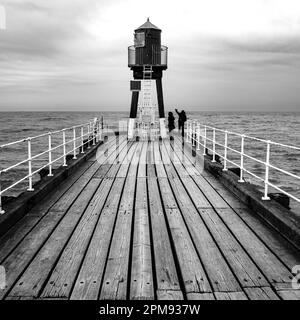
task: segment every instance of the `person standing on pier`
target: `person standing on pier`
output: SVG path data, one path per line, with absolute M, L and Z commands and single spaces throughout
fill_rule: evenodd
M 169 112 L 168 115 L 168 125 L 169 133 L 173 132 L 171 131 L 175 129 L 175 118 L 172 112 Z
M 183 109 L 180 113 L 176 108 L 175 110 L 179 117 L 178 120 L 178 128 L 179 132 L 181 128 L 182 132 L 181 130 L 182 133 L 182 137 L 184 137 L 184 129 L 185 123 L 187 119 L 185 111 Z

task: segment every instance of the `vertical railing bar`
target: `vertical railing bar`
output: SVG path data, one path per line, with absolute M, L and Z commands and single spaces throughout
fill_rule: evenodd
M 243 135 L 241 135 L 241 151 L 240 168 L 240 177 L 238 181 L 238 182 L 243 183 L 244 181 L 243 175 L 244 173 L 244 142 L 245 136 Z
M 269 178 L 269 174 L 270 156 L 270 148 L 271 140 L 267 141 L 267 151 L 266 155 L 265 172 L 265 179 L 264 196 L 263 195 L 262 200 L 270 200 L 270 197 L 268 196 Z
M 73 127 L 73 159 L 77 159 L 76 144 L 76 129 L 77 128 Z
M 63 132 L 63 162 L 64 160 L 63 165 L 63 166 L 67 166 L 66 157 L 66 136 L 65 129 L 61 132 Z
M 226 129 L 225 134 L 224 150 L 224 164 L 223 171 L 228 171 L 227 166 L 227 153 L 228 149 L 227 151 L 228 139 L 228 132 Z
M 81 153 L 84 154 L 84 129 L 82 125 L 81 130 Z
M 48 153 L 49 159 L 49 171 L 48 176 L 53 176 L 52 169 L 52 134 L 53 133 L 49 132 L 48 137 L 48 141 L 49 155 Z
M 88 133 L 87 137 L 88 135 L 87 143 L 87 147 L 89 150 L 90 146 L 90 140 L 91 142 L 90 137 L 90 133 L 91 129 L 90 131 L 91 126 L 90 128 L 91 123 L 89 123 L 88 126 Z
M 34 191 L 33 187 L 32 176 L 32 156 L 31 143 L 31 139 L 30 137 L 27 139 L 28 143 L 28 164 L 29 180 L 29 185 L 27 191 Z
M 204 144 L 203 148 L 204 148 L 203 153 L 204 157 L 206 154 L 206 146 L 207 138 L 206 140 L 207 136 L 207 128 L 205 124 L 204 127 L 204 141 L 203 145 Z
M 197 126 L 197 150 L 200 150 L 200 124 L 198 121 Z
M 216 142 L 215 144 L 216 140 L 216 131 L 214 127 L 213 130 L 213 157 L 212 162 L 216 162 L 215 158 L 215 154 Z

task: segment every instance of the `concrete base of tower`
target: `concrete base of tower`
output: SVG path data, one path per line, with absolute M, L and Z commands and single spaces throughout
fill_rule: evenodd
M 135 120 L 134 118 L 130 118 L 128 122 L 128 139 L 133 139 L 134 135 L 134 133 L 135 129 L 134 131 Z
M 165 124 L 165 118 L 161 118 L 159 119 L 160 127 L 160 134 L 161 138 L 167 138 L 167 132 Z

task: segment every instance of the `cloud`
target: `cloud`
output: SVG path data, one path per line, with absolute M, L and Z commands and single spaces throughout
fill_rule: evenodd
M 127 46 L 133 43 L 133 30 L 144 22 L 148 14 L 154 24 L 163 29 L 162 42 L 169 46 L 169 68 L 164 75 L 165 90 L 173 94 L 166 94 L 166 105 L 181 102 L 193 106 L 202 103 L 222 105 L 222 101 L 234 101 L 234 90 L 230 90 L 230 86 L 239 87 L 241 91 L 253 93 L 256 89 L 259 98 L 259 86 L 268 85 L 275 97 L 280 95 L 295 104 L 300 100 L 300 94 L 296 85 L 290 85 L 299 77 L 300 61 L 300 7 L 295 0 L 274 0 L 270 1 L 256 0 L 209 0 L 189 0 L 189 5 L 178 0 L 170 1 L 153 0 L 150 7 L 148 1 L 136 0 L 53 0 L 49 1 L 27 0 L 8 0 L 3 2 L 7 13 L 7 29 L 0 32 L 0 109 L 17 105 L 28 109 L 33 105 L 44 106 L 54 104 L 73 105 L 75 109 L 86 101 L 103 108 L 108 105 L 124 107 L 129 101 L 128 81 L 132 76 L 127 67 Z M 221 93 L 220 101 L 214 97 L 213 91 Z

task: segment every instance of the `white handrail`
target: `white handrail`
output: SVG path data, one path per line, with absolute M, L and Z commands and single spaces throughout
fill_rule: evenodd
M 223 159 L 223 171 L 228 171 L 227 164 L 230 163 L 236 167 L 240 168 L 240 176 L 238 181 L 241 183 L 244 182 L 244 173 L 247 173 L 253 177 L 264 183 L 264 190 L 262 200 L 270 200 L 268 192 L 270 186 L 300 203 L 300 199 L 296 196 L 286 191 L 270 182 L 270 169 L 275 170 L 295 179 L 300 180 L 300 176 L 277 167 L 270 163 L 271 150 L 271 146 L 278 146 L 294 150 L 300 151 L 300 147 L 293 146 L 254 137 L 226 130 L 219 129 L 211 126 L 202 124 L 196 120 L 197 124 L 195 126 L 195 120 L 187 120 L 186 141 L 192 144 L 192 146 L 197 145 L 197 150 L 199 150 L 199 146 L 203 146 L 203 155 L 205 155 L 207 150 L 212 151 L 212 162 L 215 162 L 216 155 Z M 247 139 L 258 141 L 266 144 L 265 162 L 245 153 L 246 138 Z M 247 158 L 264 166 L 265 169 L 264 174 L 264 178 L 260 177 L 245 166 L 244 159 Z M 241 138 L 240 146 L 240 150 L 236 150 L 232 144 L 230 147 L 228 140 L 228 135 L 233 135 Z M 228 149 L 240 156 L 240 164 L 228 159 Z M 224 134 L 224 142 L 216 141 L 216 132 Z M 224 149 L 224 155 L 216 151 L 216 145 Z M 212 132 L 212 138 L 208 138 L 208 131 Z M 212 148 L 207 146 L 207 142 L 211 142 Z
M 62 158 L 63 160 L 63 166 L 68 166 L 66 159 L 68 154 L 73 154 L 73 159 L 77 159 L 77 153 L 84 153 L 84 148 L 86 144 L 90 148 L 90 141 L 94 145 L 101 140 L 103 128 L 99 120 L 94 120 L 94 121 L 50 132 L 45 133 L 32 137 L 0 145 L 0 153 L 7 147 L 21 143 L 27 142 L 27 158 L 15 164 L 0 170 L 0 215 L 5 213 L 2 203 L 2 195 L 22 182 L 28 179 L 28 187 L 27 191 L 34 191 L 33 184 L 33 176 L 43 169 L 48 167 L 49 172 L 48 176 L 53 176 L 52 165 Z M 2 174 L 27 163 L 28 165 L 28 173 L 17 181 L 2 189 L 1 186 L 1 174 Z M 37 155 L 32 155 L 32 140 L 48 136 L 48 141 L 46 144 L 46 149 Z M 34 171 L 33 170 L 32 161 L 46 154 L 48 154 L 47 164 L 43 165 Z M 62 133 L 62 143 L 55 146 L 52 145 L 53 142 L 52 135 Z M 60 149 L 58 148 L 63 148 L 63 154 L 54 159 L 53 158 L 53 151 Z M 71 130 L 72 135 L 72 139 L 67 140 L 66 133 Z M 66 145 L 73 144 L 72 150 L 67 151 Z M 80 135 L 76 137 L 76 129 L 80 129 Z M 88 140 L 84 141 L 85 137 Z M 77 144 L 78 140 L 80 144 Z

